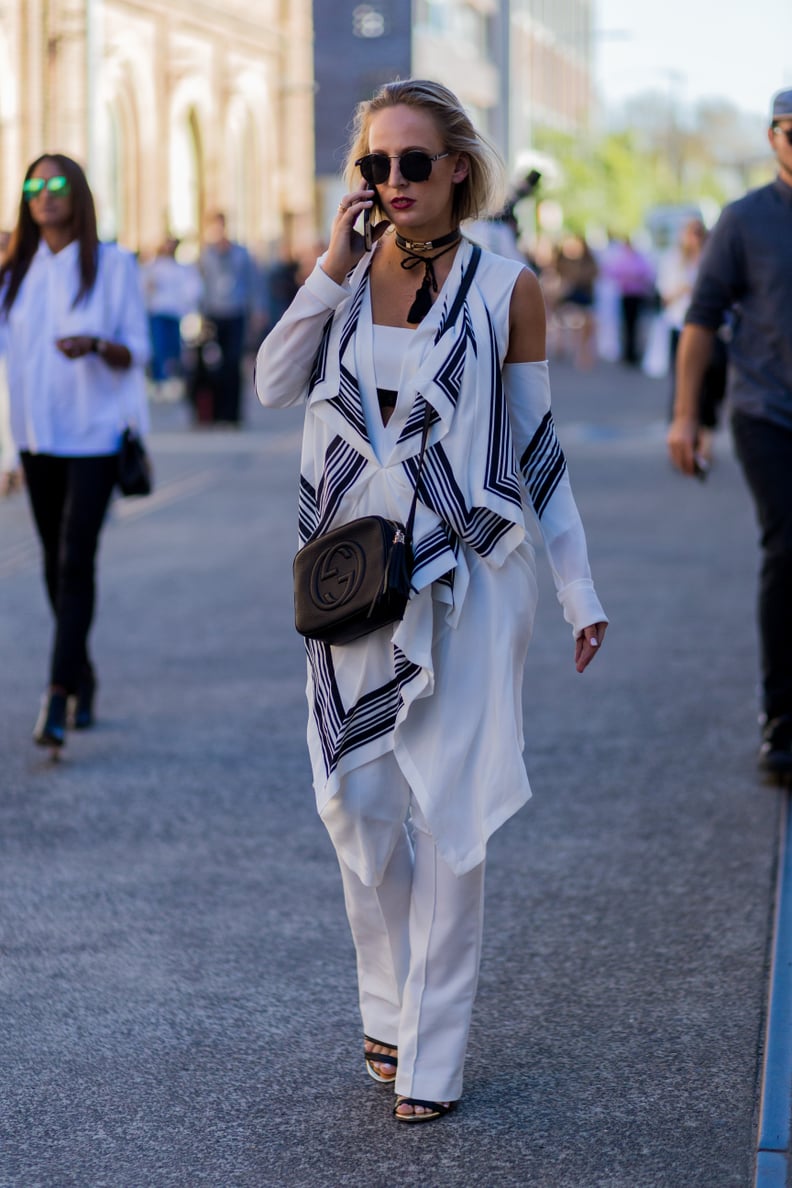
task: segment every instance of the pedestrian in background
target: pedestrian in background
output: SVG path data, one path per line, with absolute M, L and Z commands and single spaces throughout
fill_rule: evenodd
M 70 158 L 56 152 L 36 159 L 25 173 L 16 227 L 0 275 L 0 349 L 6 356 L 12 433 L 20 452 L 35 523 L 42 547 L 46 587 L 55 622 L 48 686 L 34 733 L 36 743 L 59 748 L 65 741 L 68 699 L 73 698 L 71 724 L 80 729 L 93 723 L 96 674 L 87 649 L 95 602 L 95 560 L 100 532 L 117 475 L 118 453 L 124 427 L 133 422 L 141 432 L 147 427 L 144 370 L 148 357 L 148 331 L 137 263 L 133 256 L 114 245 L 98 242 L 94 201 L 82 168 Z
M 761 532 L 762 561 L 758 612 L 761 643 L 763 735 L 759 756 L 760 767 L 769 775 L 788 779 L 792 774 L 792 88 L 773 96 L 768 139 L 779 169 L 775 180 L 725 207 L 704 251 L 678 349 L 676 403 L 668 438 L 671 460 L 686 475 L 696 474 L 700 432 L 699 391 L 712 354 L 713 340 L 727 313 L 733 312 L 729 388 L 736 451 L 752 495 Z
M 556 311 L 561 327 L 561 333 L 568 329 L 572 340 L 572 353 L 575 364 L 580 370 L 589 370 L 595 363 L 595 338 L 594 293 L 599 267 L 585 237 L 577 234 L 569 234 L 562 240 L 555 252 L 553 266 L 558 278 L 558 286 Z
M 12 437 L 10 423 L 10 411 L 5 359 L 0 354 L 0 496 L 10 495 L 21 488 L 22 480 L 18 452 Z M 10 243 L 11 233 L 5 230 L 0 230 L 0 268 L 3 263 Z
M 299 287 L 297 276 L 300 266 L 299 261 L 291 255 L 286 246 L 282 245 L 273 258 L 259 269 L 259 281 L 260 293 L 259 304 L 263 314 L 263 333 L 268 332 L 279 320 L 294 298 Z
M 641 337 L 643 317 L 649 307 L 654 290 L 655 271 L 651 261 L 635 247 L 630 238 L 626 238 L 609 251 L 605 267 L 618 292 L 619 300 L 621 335 L 621 361 L 629 366 L 640 366 L 642 347 Z
M 671 412 L 672 418 L 676 392 L 676 359 L 680 335 L 690 303 L 707 235 L 706 229 L 701 219 L 695 218 L 685 223 L 679 235 L 677 244 L 662 256 L 659 267 L 657 286 L 663 305 L 663 316 L 669 327 L 669 367 L 671 378 Z M 727 373 L 727 353 L 723 326 L 712 340 L 712 354 L 702 380 L 698 404 L 698 450 L 700 458 L 709 466 L 712 459 L 712 440 L 725 394 Z
M 151 355 L 150 372 L 156 396 L 162 399 L 174 399 L 181 395 L 182 357 L 181 320 L 187 315 L 198 311 L 203 287 L 200 273 L 195 265 L 181 263 L 175 258 L 180 240 L 169 235 L 160 244 L 154 257 L 142 264 L 142 277 L 151 338 Z
M 396 1089 L 396 1120 L 416 1124 L 445 1116 L 459 1095 L 481 950 L 485 854 L 488 838 L 531 795 L 522 756 L 522 679 L 537 597 L 533 549 L 527 537 L 527 521 L 538 515 L 565 617 L 573 629 L 575 665 L 582 673 L 602 644 L 607 622 L 592 585 L 582 528 L 550 412 L 544 304 L 536 278 L 523 264 L 483 251 L 458 317 L 450 312 L 479 250 L 461 236 L 460 224 L 489 210 L 499 168 L 453 93 L 433 81 L 392 82 L 359 106 L 345 172 L 349 191 L 340 202 L 327 251 L 257 355 L 257 393 L 265 406 L 286 406 L 307 398 L 300 491 L 300 542 L 373 512 L 405 523 L 417 481 L 412 592 L 403 619 L 342 647 L 308 640 L 309 741 L 318 807 L 337 852 L 357 958 L 366 1069 L 373 1078 Z M 373 251 L 367 254 L 354 222 L 374 211 Z M 417 477 L 425 425 L 429 444 Z
M 241 365 L 246 343 L 249 320 L 256 309 L 258 278 L 254 261 L 245 247 L 229 239 L 226 228 L 226 216 L 221 212 L 215 212 L 207 221 L 205 244 L 199 263 L 203 284 L 202 312 L 214 328 L 215 340 L 220 353 L 218 367 L 210 372 L 214 397 L 214 422 L 238 427 L 242 420 L 241 397 Z

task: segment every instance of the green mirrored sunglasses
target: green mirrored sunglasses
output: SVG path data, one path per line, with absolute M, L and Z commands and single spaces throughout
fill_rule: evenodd
M 23 182 L 23 196 L 26 201 L 38 196 L 45 190 L 56 196 L 63 196 L 69 193 L 70 187 L 68 180 L 65 176 L 55 176 L 48 179 L 40 178 L 29 178 Z

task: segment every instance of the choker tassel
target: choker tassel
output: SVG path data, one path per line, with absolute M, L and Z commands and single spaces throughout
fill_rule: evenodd
M 401 261 L 401 267 L 406 270 L 411 270 L 420 264 L 424 265 L 424 275 L 421 284 L 416 292 L 414 300 L 407 314 L 407 323 L 415 325 L 421 322 L 432 307 L 432 291 L 438 292 L 437 280 L 433 265 L 435 261 L 452 249 L 462 239 L 459 230 L 454 231 L 436 240 L 421 243 L 407 240 L 397 233 L 395 242 L 408 258 Z M 424 250 L 438 247 L 442 249 L 430 257 L 420 254 L 413 249 L 419 247 Z

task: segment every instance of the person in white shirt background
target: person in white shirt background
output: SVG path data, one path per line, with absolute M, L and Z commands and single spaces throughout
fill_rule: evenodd
M 96 676 L 87 648 L 95 601 L 95 561 L 100 531 L 116 480 L 119 448 L 124 427 L 133 423 L 141 434 L 147 430 L 144 370 L 149 354 L 148 328 L 136 258 L 113 244 L 99 244 L 93 198 L 82 168 L 68 156 L 50 152 L 34 161 L 25 174 L 17 220 L 0 274 L 0 354 L 5 356 L 10 407 L 11 433 L 20 454 L 33 515 L 42 548 L 46 588 L 55 621 L 48 686 L 34 730 L 35 742 L 56 749 L 64 744 L 68 710 L 72 726 L 83 729 L 93 723 Z
M 21 471 L 18 454 L 11 435 L 8 393 L 4 360 L 0 355 L 0 497 L 10 495 L 21 487 Z M 10 232 L 0 229 L 0 267 L 3 262 L 10 243 Z
M 679 341 L 707 237 L 706 227 L 700 219 L 694 218 L 686 222 L 680 232 L 678 242 L 661 260 L 658 275 L 657 285 L 663 304 L 663 315 L 670 328 L 669 345 L 669 371 L 672 379 L 670 410 L 672 414 L 676 393 L 676 358 Z M 719 411 L 725 397 L 727 376 L 727 354 L 725 342 L 717 335 L 713 341 L 712 357 L 704 375 L 699 395 L 698 408 L 701 429 L 698 444 L 699 459 L 708 465 L 712 459 L 712 437 L 717 425 Z
M 201 302 L 203 286 L 198 266 L 180 262 L 176 257 L 179 240 L 169 235 L 160 244 L 154 256 L 143 264 L 141 270 L 150 331 L 152 354 L 150 369 L 155 397 L 164 400 L 176 400 L 183 394 L 183 375 L 180 324 L 183 317 L 197 312 Z

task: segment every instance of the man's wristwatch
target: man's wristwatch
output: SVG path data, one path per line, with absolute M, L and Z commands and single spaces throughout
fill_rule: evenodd
M 101 357 L 104 355 L 107 345 L 107 341 L 96 336 L 91 339 L 91 352 L 96 354 Z

